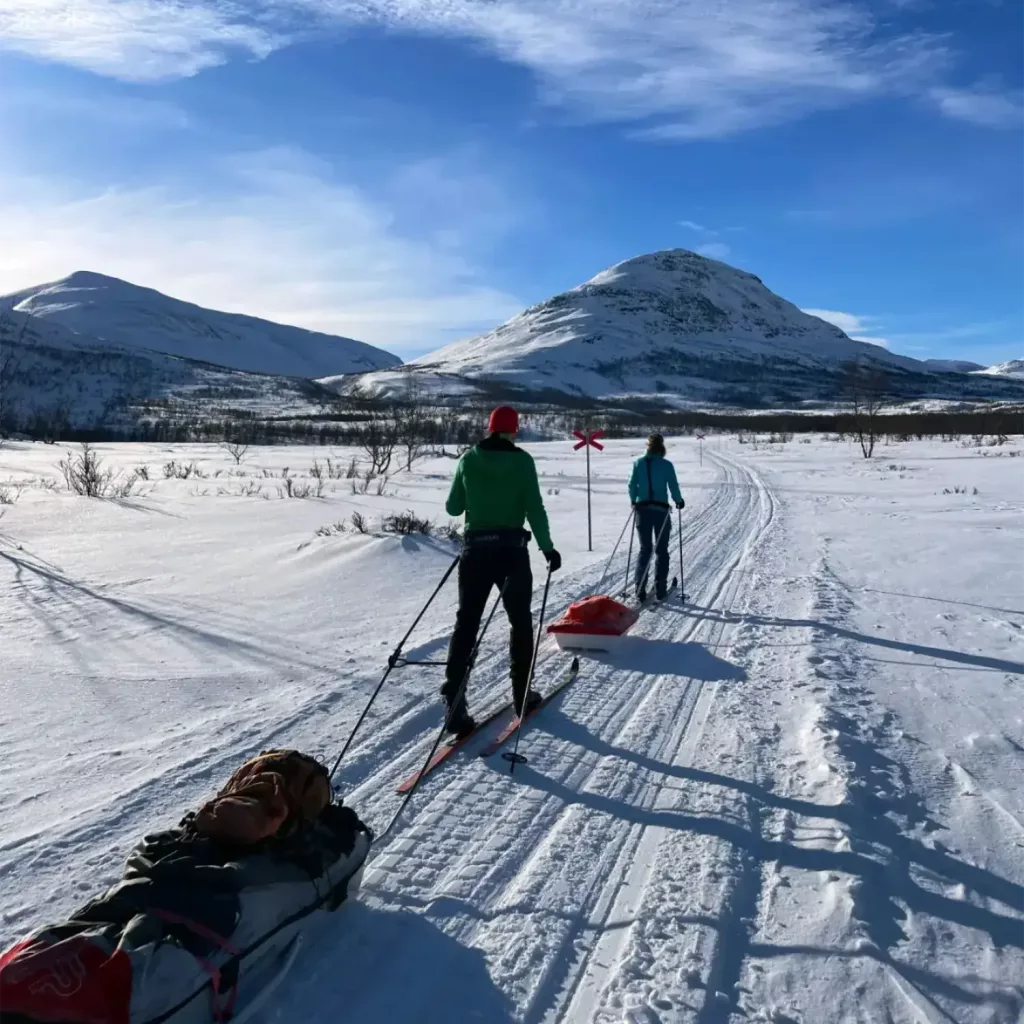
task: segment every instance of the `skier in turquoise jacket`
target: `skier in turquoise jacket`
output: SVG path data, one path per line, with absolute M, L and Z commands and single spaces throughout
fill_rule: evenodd
M 664 439 L 661 434 L 653 433 L 648 438 L 646 454 L 634 463 L 629 483 L 629 496 L 635 511 L 635 522 L 640 548 L 635 580 L 638 599 L 642 602 L 647 598 L 647 581 L 652 554 L 656 545 L 655 591 L 657 599 L 663 598 L 667 590 L 669 567 L 669 542 L 671 528 L 669 495 L 679 510 L 685 507 L 672 462 L 667 459 Z

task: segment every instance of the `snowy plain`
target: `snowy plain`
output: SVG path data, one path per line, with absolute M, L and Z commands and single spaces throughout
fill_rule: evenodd
M 371 862 L 360 897 L 333 920 L 262 1013 L 261 1023 L 361 1021 L 688 1022 L 1015 1024 L 1024 1007 L 1024 445 L 928 441 L 881 445 L 869 462 L 851 444 L 814 436 L 779 444 L 720 436 L 669 444 L 687 500 L 682 529 L 687 601 L 646 613 L 618 652 L 584 657 L 580 677 L 523 731 L 524 767 L 460 754 L 427 780 Z M 95 501 L 48 488 L 68 447 L 12 442 L 0 449 L 0 489 L 18 500 L 0 510 L 0 948 L 41 922 L 58 919 L 117 878 L 132 842 L 203 802 L 247 755 L 283 744 L 331 758 L 339 750 L 398 640 L 456 553 L 444 538 L 377 536 L 329 529 L 360 511 L 375 532 L 382 514 L 410 508 L 440 523 L 453 461 L 432 458 L 392 477 L 384 494 L 353 495 L 347 480 L 329 480 L 322 499 L 278 498 L 283 472 L 306 481 L 314 460 L 347 463 L 350 452 L 290 447 L 251 449 L 241 464 L 212 446 L 103 445 L 98 450 L 112 468 L 148 467 L 150 479 L 130 498 Z M 551 614 L 597 586 L 628 513 L 624 482 L 642 441 L 615 441 L 594 457 L 594 552 L 587 552 L 584 459 L 567 441 L 531 445 L 565 569 L 552 582 Z M 338 775 L 339 790 L 375 829 L 384 826 L 399 803 L 394 788 L 423 758 L 441 721 L 438 670 L 405 668 L 393 674 Z M 507 689 L 505 617 L 497 615 L 470 687 L 471 710 L 501 702 Z M 408 644 L 408 656 L 442 657 L 455 609 L 451 584 Z M 568 659 L 545 640 L 537 669 L 542 690 Z M 164 479 L 167 461 L 198 464 L 203 477 Z M 621 546 L 602 591 L 621 588 L 627 554 Z M 538 608 L 543 561 L 533 552 Z

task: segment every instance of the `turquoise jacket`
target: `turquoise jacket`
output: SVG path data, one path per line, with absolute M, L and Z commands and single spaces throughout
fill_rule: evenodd
M 676 503 L 683 502 L 673 463 L 661 455 L 646 455 L 635 461 L 629 483 L 629 495 L 632 503 L 654 503 L 669 507 L 669 492 Z

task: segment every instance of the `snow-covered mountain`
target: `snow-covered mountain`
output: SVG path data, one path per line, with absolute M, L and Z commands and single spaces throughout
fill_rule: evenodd
M 12 308 L 126 349 L 146 349 L 258 373 L 311 378 L 376 370 L 398 365 L 402 360 L 387 352 L 356 340 L 283 325 L 249 316 L 212 310 L 103 274 L 79 271 L 64 279 L 0 297 L 0 310 Z
M 409 364 L 427 389 L 457 394 L 468 389 L 545 394 L 559 393 L 598 399 L 654 395 L 667 404 L 682 402 L 764 405 L 833 400 L 842 390 L 843 363 L 854 360 L 886 371 L 895 397 L 982 398 L 993 388 L 965 375 L 940 374 L 921 361 L 893 354 L 878 346 L 850 339 L 840 328 L 808 314 L 771 292 L 757 276 L 687 250 L 675 249 L 642 256 L 614 265 L 581 285 L 530 308 L 487 334 L 451 345 Z M 407 371 L 372 374 L 349 384 L 360 391 L 393 391 L 409 380 Z
M 1024 379 L 1024 359 L 1014 359 L 982 369 L 974 371 L 980 375 L 984 375 L 1020 379 Z
M 985 369 L 984 365 L 968 360 L 942 359 L 931 358 L 923 361 L 928 368 L 938 372 L 945 372 L 968 373 Z
M 42 435 L 83 428 L 108 428 L 112 430 L 152 418 L 206 420 L 266 414 L 283 415 L 315 412 L 336 398 L 335 394 L 310 380 L 248 372 L 141 348 L 121 347 L 75 332 L 51 319 L 9 310 L 0 313 L 0 431 L 24 431 Z

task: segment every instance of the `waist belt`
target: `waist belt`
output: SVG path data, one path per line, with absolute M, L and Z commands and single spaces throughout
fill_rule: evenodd
M 660 508 L 668 510 L 672 507 L 667 503 L 658 501 L 648 500 L 648 501 L 637 502 L 638 507 L 644 507 L 642 508 L 653 507 Z
M 530 532 L 520 528 L 500 528 L 491 530 L 475 530 L 467 531 L 464 538 L 464 544 L 466 548 L 500 547 L 526 547 L 533 536 Z

